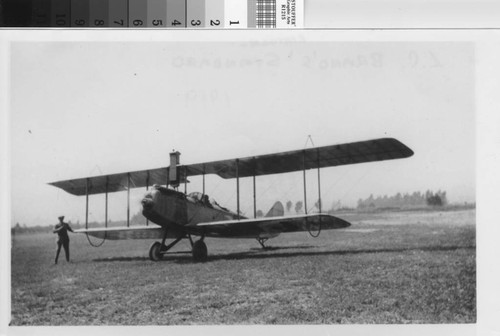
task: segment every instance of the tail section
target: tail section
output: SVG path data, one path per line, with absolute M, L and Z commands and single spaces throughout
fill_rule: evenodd
M 269 211 L 266 215 L 265 217 L 273 217 L 284 216 L 284 208 L 281 202 L 277 201 Z

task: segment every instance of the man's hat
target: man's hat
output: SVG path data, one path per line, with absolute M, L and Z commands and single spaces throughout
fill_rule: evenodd
M 59 216 L 58 218 L 59 220 L 63 220 L 64 218 L 64 216 Z

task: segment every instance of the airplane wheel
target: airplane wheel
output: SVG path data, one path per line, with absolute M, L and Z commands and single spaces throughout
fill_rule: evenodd
M 161 243 L 159 242 L 155 242 L 151 247 L 149 252 L 149 256 L 152 261 L 158 261 L 162 259 L 161 248 Z
M 197 262 L 202 262 L 207 260 L 207 247 L 203 240 L 197 240 L 193 245 L 192 253 L 193 255 L 193 260 Z

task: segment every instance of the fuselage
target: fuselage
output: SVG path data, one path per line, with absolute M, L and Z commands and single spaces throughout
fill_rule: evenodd
M 209 199 L 207 195 L 203 195 L 200 193 L 192 193 L 189 195 L 170 189 L 160 186 L 153 186 L 153 188 L 147 192 L 142 201 L 143 211 L 143 215 L 150 221 L 163 227 L 167 226 L 172 229 L 177 228 L 179 229 L 185 225 L 216 221 L 237 219 L 239 215 L 220 206 L 215 202 Z

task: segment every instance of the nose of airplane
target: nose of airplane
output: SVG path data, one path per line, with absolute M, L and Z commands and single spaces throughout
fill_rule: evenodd
M 145 194 L 141 201 L 142 209 L 142 214 L 150 221 L 157 224 L 161 225 L 164 221 L 164 213 L 166 208 L 164 200 L 161 193 L 159 189 L 154 187 L 149 190 Z
M 141 202 L 144 211 L 148 211 L 147 212 L 152 210 L 154 206 L 153 195 L 153 193 L 152 192 L 148 192 L 144 197 Z

